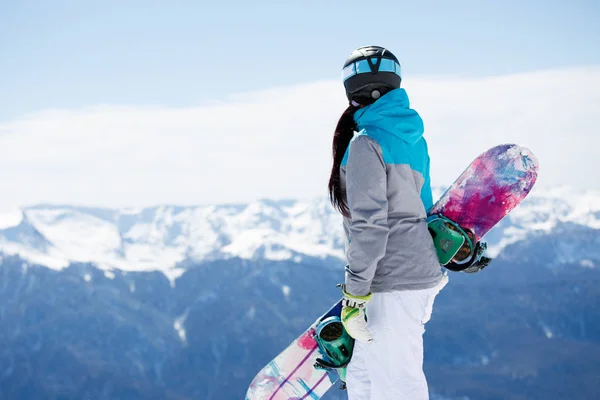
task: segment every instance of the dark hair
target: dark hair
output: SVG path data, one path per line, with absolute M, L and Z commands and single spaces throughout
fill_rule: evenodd
M 345 194 L 342 189 L 340 175 L 340 167 L 346 151 L 355 131 L 357 130 L 357 126 L 354 120 L 354 113 L 359 109 L 351 104 L 342 114 L 337 124 L 334 135 L 332 144 L 333 164 L 328 186 L 330 200 L 333 205 L 343 216 L 350 217 L 350 214 Z

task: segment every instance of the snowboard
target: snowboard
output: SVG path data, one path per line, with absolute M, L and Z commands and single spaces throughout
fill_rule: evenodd
M 428 212 L 428 215 L 441 215 L 451 220 L 472 234 L 478 241 L 521 202 L 529 193 L 537 179 L 538 163 L 536 158 L 529 149 L 513 144 L 503 144 L 492 148 L 479 155 L 444 193 Z M 335 369 L 325 369 L 315 368 L 317 360 L 325 357 L 316 339 L 316 330 L 320 322 L 331 316 L 339 316 L 342 308 L 340 300 L 321 316 L 304 332 L 260 371 L 252 381 L 246 395 L 246 400 L 282 400 L 319 399 L 338 381 L 339 377 Z

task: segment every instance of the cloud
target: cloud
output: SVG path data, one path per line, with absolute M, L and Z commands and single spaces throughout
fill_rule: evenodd
M 462 170 L 462 165 L 452 160 L 453 153 L 469 159 L 477 155 L 481 150 L 501 142 L 513 142 L 529 147 L 538 157 L 540 164 L 540 177 L 538 184 L 542 186 L 568 185 L 578 189 L 589 188 L 600 189 L 600 180 L 594 173 L 600 166 L 599 152 L 600 138 L 597 133 L 600 122 L 600 67 L 537 72 L 498 77 L 474 79 L 420 79 L 414 83 L 413 105 L 419 109 L 426 122 L 432 160 L 434 180 L 448 181 Z
M 306 198 L 325 195 L 330 166 L 330 151 L 332 131 L 346 103 L 339 81 L 322 81 L 243 94 L 195 107 L 178 108 L 101 105 L 68 110 L 46 110 L 0 124 L 0 210 L 35 203 L 61 203 L 118 207 L 163 204 L 198 204 L 251 201 L 260 198 Z M 540 160 L 540 186 L 568 185 L 578 188 L 600 188 L 600 179 L 595 176 L 600 167 L 598 127 L 600 123 L 600 67 L 544 71 L 505 76 L 476 78 L 454 77 L 405 77 L 405 84 L 414 107 L 423 115 L 432 159 L 432 179 L 434 184 L 449 184 L 478 153 L 498 143 L 515 142 L 529 147 Z

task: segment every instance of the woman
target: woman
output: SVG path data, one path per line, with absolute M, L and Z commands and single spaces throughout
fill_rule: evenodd
M 348 241 L 342 320 L 349 334 L 356 339 L 353 356 L 347 370 L 347 384 L 349 400 L 428 399 L 428 389 L 422 366 L 424 325 L 430 318 L 435 297 L 447 282 L 447 276 L 442 272 L 426 222 L 426 212 L 432 205 L 429 171 L 430 167 L 426 141 L 423 137 L 423 123 L 418 113 L 410 108 L 406 91 L 400 87 L 401 77 L 399 61 L 391 52 L 379 46 L 367 46 L 355 50 L 346 61 L 343 71 L 344 84 L 350 105 L 339 120 L 333 140 L 333 166 L 329 183 L 329 192 L 333 204 L 344 216 L 344 228 Z

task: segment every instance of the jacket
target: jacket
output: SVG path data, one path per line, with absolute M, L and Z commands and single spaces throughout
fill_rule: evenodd
M 427 145 L 423 135 L 424 129 L 422 119 L 416 111 L 411 109 L 406 91 L 400 88 L 389 92 L 372 104 L 356 111 L 354 115 L 358 130 L 348 147 L 341 165 L 341 182 L 350 212 L 350 218 L 343 218 L 344 230 L 347 240 L 346 290 L 352 295 L 365 295 L 371 292 L 382 292 L 431 288 L 438 284 L 443 274 L 426 223 L 427 211 L 432 205 L 432 195 L 430 181 L 430 162 Z

